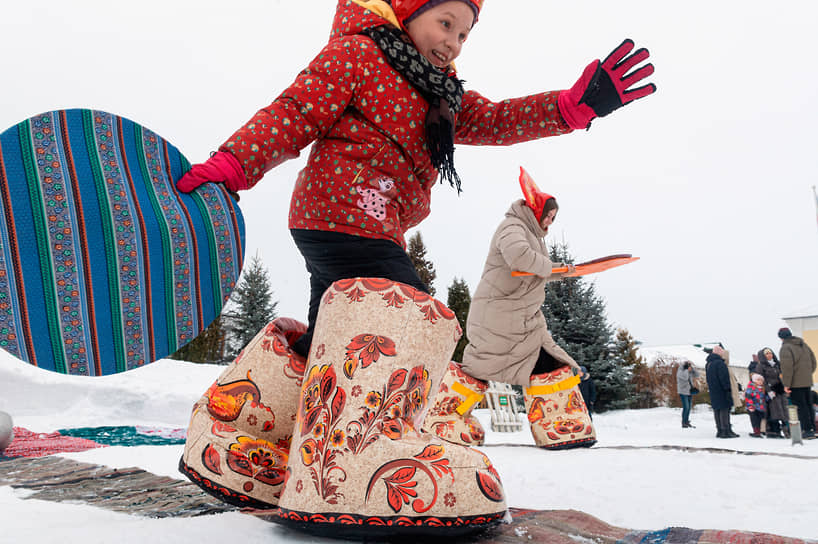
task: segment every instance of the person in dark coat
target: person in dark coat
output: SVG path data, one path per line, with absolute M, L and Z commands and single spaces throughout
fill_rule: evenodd
M 750 375 L 754 373 L 759 373 L 758 368 L 759 362 L 760 362 L 758 354 L 753 354 L 752 359 L 748 366 L 748 371 Z
M 730 375 L 724 357 L 725 351 L 720 345 L 716 345 L 712 349 L 706 348 L 709 353 L 706 359 L 705 373 L 710 396 L 710 403 L 713 409 L 717 430 L 717 438 L 734 438 L 740 436 L 732 430 L 730 420 L 730 411 L 733 404 Z
M 781 378 L 781 367 L 777 357 L 771 348 L 765 347 L 758 352 L 759 363 L 755 370 L 765 378 L 765 393 L 767 402 L 766 423 L 766 438 L 784 438 L 782 431 L 788 434 L 788 428 L 787 424 L 788 418 L 786 397 Z
M 593 408 L 597 396 L 595 383 L 585 366 L 581 366 L 580 368 L 582 375 L 579 387 L 581 393 L 589 414 L 592 418 Z

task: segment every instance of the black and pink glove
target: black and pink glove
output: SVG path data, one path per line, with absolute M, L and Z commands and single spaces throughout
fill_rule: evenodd
M 199 186 L 208 182 L 223 183 L 232 194 L 249 188 L 246 178 L 240 163 L 231 153 L 220 151 L 215 153 L 204 163 L 193 165 L 190 171 L 181 177 L 176 185 L 179 191 L 189 193 Z
M 634 41 L 626 39 L 603 61 L 596 60 L 587 66 L 579 80 L 568 90 L 561 91 L 558 100 L 561 115 L 568 125 L 575 130 L 589 128 L 591 121 L 597 117 L 603 117 L 626 104 L 656 92 L 656 86 L 651 83 L 635 88 L 630 87 L 654 73 L 654 66 L 649 63 L 628 74 L 629 70 L 649 57 L 648 49 L 641 48 L 629 55 L 634 47 Z

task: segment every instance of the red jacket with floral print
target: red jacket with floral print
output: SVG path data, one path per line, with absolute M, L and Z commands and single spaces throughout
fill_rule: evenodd
M 301 149 L 314 142 L 306 167 L 299 173 L 292 195 L 288 228 L 341 232 L 371 238 L 391 239 L 405 248 L 404 233 L 429 215 L 431 190 L 438 176 L 426 147 L 424 122 L 429 105 L 402 76 L 388 65 L 384 56 L 371 39 L 359 33 L 364 28 L 385 24 L 386 20 L 350 0 L 339 0 L 329 43 L 284 92 L 237 131 L 219 149 L 232 153 L 241 163 L 250 186 L 255 185 L 267 171 L 286 160 L 298 156 Z M 559 113 L 556 91 L 493 103 L 474 91 L 465 91 L 456 123 L 455 143 L 475 145 L 507 145 L 572 132 Z

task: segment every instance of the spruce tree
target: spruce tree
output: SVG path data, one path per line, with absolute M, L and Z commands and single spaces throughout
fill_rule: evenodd
M 268 272 L 257 254 L 251 261 L 243 273 L 239 282 L 230 297 L 231 309 L 223 313 L 225 328 L 230 332 L 229 355 L 233 357 L 268 323 L 276 317 L 276 307 L 279 302 L 273 302 Z
M 468 342 L 466 331 L 466 322 L 471 302 L 471 298 L 468 286 L 464 279 L 459 279 L 455 277 L 448 289 L 447 306 L 454 312 L 463 331 L 462 335 L 458 342 L 452 357 L 455 362 L 462 362 L 463 352 Z
M 615 350 L 620 354 L 623 365 L 630 369 L 635 367 L 640 364 L 644 364 L 644 359 L 639 353 L 636 342 L 628 330 L 620 327 L 616 332 L 615 345 Z
M 636 385 L 636 374 L 645 364 L 637 348 L 636 342 L 628 329 L 617 329 L 616 334 L 611 350 L 611 358 L 615 363 L 617 368 L 622 370 L 623 376 L 616 375 L 617 379 L 624 379 L 623 391 L 619 398 L 611 402 L 611 408 L 629 408 L 639 405 L 641 401 L 640 394 Z
M 409 238 L 407 253 L 415 267 L 420 278 L 429 289 L 429 293 L 433 296 L 435 295 L 435 290 L 433 283 L 436 278 L 436 272 L 433 263 L 426 258 L 427 250 L 421 236 L 419 231 Z
M 546 289 L 546 295 L 542 310 L 546 318 L 551 335 L 558 344 L 581 365 L 586 366 L 597 387 L 597 400 L 595 404 L 596 411 L 604 411 L 613 407 L 621 400 L 622 388 L 627 378 L 627 372 L 608 356 L 613 332 L 606 318 L 604 301 L 596 294 L 594 284 L 581 277 L 574 277 L 548 283 Z M 550 259 L 556 263 L 572 264 L 575 259 L 569 254 L 567 244 L 556 244 L 548 248 Z
M 173 359 L 199 363 L 214 363 L 223 364 L 227 362 L 225 355 L 226 341 L 226 334 L 223 325 L 221 316 L 219 316 L 193 340 L 168 357 Z
M 613 393 L 608 405 L 608 409 L 619 409 L 628 408 L 638 403 L 634 379 L 634 373 L 642 363 L 642 357 L 638 354 L 636 342 L 626 329 L 618 329 L 610 349 L 610 355 L 604 369 L 609 375 L 608 383 L 611 387 Z

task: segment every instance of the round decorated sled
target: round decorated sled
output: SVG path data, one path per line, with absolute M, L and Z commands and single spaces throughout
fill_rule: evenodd
M 243 261 L 244 225 L 240 210 L 221 184 L 206 184 L 189 194 L 179 193 L 174 184 L 191 166 L 179 150 L 151 130 L 122 117 L 98 110 L 72 109 L 46 112 L 26 120 L 0 133 L 0 328 L 0 346 L 14 356 L 40 368 L 65 374 L 97 376 L 122 372 L 163 358 L 190 342 L 218 316 L 239 276 Z

